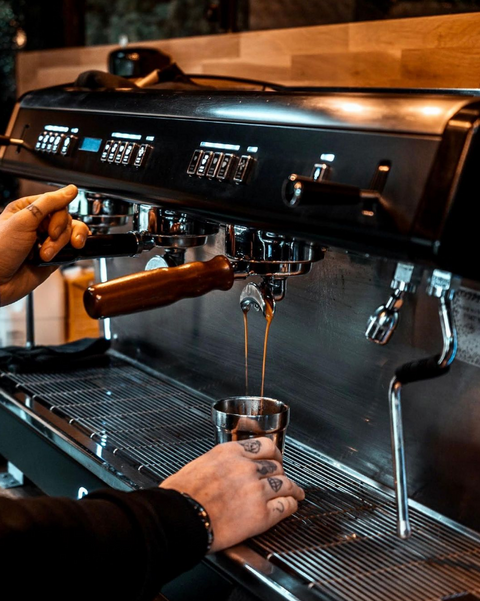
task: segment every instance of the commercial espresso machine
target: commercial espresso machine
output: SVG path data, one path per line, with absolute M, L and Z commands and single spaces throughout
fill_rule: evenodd
M 244 314 L 249 323 L 249 393 L 259 395 L 266 309 L 275 310 L 269 335 L 264 394 L 290 404 L 291 416 L 284 459 L 286 472 L 307 491 L 298 513 L 263 535 L 204 561 L 203 567 L 255 598 L 324 601 L 480 599 L 480 402 L 480 361 L 476 199 L 478 177 L 480 104 L 475 90 L 287 90 L 261 93 L 235 90 L 86 89 L 68 85 L 28 93 L 17 103 L 0 155 L 1 170 L 55 186 L 75 183 L 81 191 L 70 212 L 89 224 L 92 234 L 82 252 L 66 249 L 57 262 L 96 258 L 98 282 L 85 292 L 85 307 L 92 317 L 101 319 L 110 344 L 109 363 L 65 372 L 3 373 L 0 382 L 0 452 L 48 493 L 76 497 L 106 485 L 124 490 L 153 486 L 213 445 L 210 407 L 213 400 L 245 393 Z M 174 584 L 163 593 L 173 599 L 178 598 Z

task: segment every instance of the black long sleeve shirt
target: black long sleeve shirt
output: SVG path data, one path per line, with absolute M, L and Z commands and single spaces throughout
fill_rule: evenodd
M 24 500 L 0 499 L 0 600 L 19 601 L 44 598 L 50 601 L 84 601 L 88 600 L 109 601 L 150 601 L 158 594 L 163 584 L 192 567 L 204 556 L 207 544 L 207 533 L 195 510 L 186 498 L 176 491 L 158 488 L 132 492 L 108 490 L 95 492 L 79 501 L 63 498 L 44 497 Z

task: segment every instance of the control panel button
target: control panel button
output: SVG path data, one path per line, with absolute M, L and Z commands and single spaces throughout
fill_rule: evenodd
M 108 163 L 113 163 L 119 146 L 119 142 L 113 141 L 111 145 L 107 160 Z
M 52 153 L 57 154 L 62 146 L 63 145 L 64 135 L 56 135 L 54 139 L 52 149 Z
M 45 151 L 47 146 L 48 140 L 49 142 L 50 135 L 48 132 L 44 132 L 44 134 L 40 149 L 41 151 Z
M 214 178 L 220 166 L 223 157 L 223 153 L 219 152 L 215 152 L 212 158 L 209 166 L 207 172 L 207 177 L 210 178 Z
M 52 152 L 53 145 L 55 138 L 56 137 L 52 134 L 51 133 L 48 137 L 47 141 L 46 148 L 45 147 L 46 152 Z
M 76 136 L 68 136 L 64 138 L 62 146 L 60 152 L 61 155 L 65 156 L 69 155 L 72 151 L 78 139 Z
M 320 181 L 325 179 L 329 176 L 330 166 L 325 163 L 319 163 L 314 165 L 312 173 L 312 179 L 315 181 Z
M 250 166 L 253 160 L 251 156 L 247 155 L 242 155 L 240 158 L 237 166 L 235 172 L 233 179 L 236 183 L 243 183 L 245 180 Z
M 121 164 L 126 148 L 127 145 L 126 142 L 120 142 L 117 151 L 115 158 L 115 164 Z
M 213 152 L 211 151 L 206 151 L 203 155 L 196 171 L 196 175 L 200 177 L 201 177 L 205 176 L 211 161 L 213 157 Z
M 204 151 L 198 149 L 196 150 L 195 150 L 190 161 L 189 165 L 187 169 L 187 174 L 190 175 L 194 175 L 196 171 L 199 164 L 200 160 L 203 155 Z
M 225 180 L 228 176 L 233 164 L 235 157 L 233 154 L 228 153 L 224 155 L 222 159 L 221 159 L 219 168 L 218 168 L 216 177 L 220 180 Z
M 38 137 L 35 146 L 35 150 L 40 150 L 45 137 L 47 134 L 44 132 L 42 132 Z
M 105 162 L 109 159 L 108 158 L 113 141 L 111 140 L 106 141 L 106 142 L 100 158 L 101 162 Z
M 135 153 L 134 151 L 138 148 L 138 145 L 134 143 L 128 143 L 123 154 L 122 163 L 122 165 L 130 165 Z
M 138 150 L 137 155 L 134 162 L 134 167 L 138 168 L 142 166 L 145 162 L 148 154 L 151 148 L 152 147 L 146 144 L 142 144 Z

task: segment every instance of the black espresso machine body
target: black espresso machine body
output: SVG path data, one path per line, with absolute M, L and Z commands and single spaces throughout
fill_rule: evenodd
M 477 101 L 470 96 L 454 95 L 337 92 L 311 93 L 198 92 L 145 90 L 105 92 L 85 92 L 59 88 L 29 93 L 20 101 L 8 135 L 25 140 L 31 150 L 21 147 L 2 149 L 2 168 L 25 177 L 62 185 L 72 181 L 85 190 L 191 212 L 222 223 L 233 223 L 284 232 L 330 246 L 419 261 L 424 260 L 474 279 L 478 272 L 462 255 L 476 246 L 465 229 L 469 225 L 471 184 L 475 177 Z M 311 188 L 299 204 L 291 207 L 283 200 L 286 179 L 294 173 L 312 180 L 320 166 L 328 169 L 324 180 Z M 369 190 L 380 181 L 379 199 L 363 198 L 354 192 Z M 130 153 L 115 152 L 122 141 Z M 214 171 L 216 159 L 224 162 Z
M 88 91 L 64 86 L 26 93 L 17 106 L 6 134 L 25 143 L 0 149 L 0 168 L 23 178 L 55 185 L 76 184 L 84 196 L 129 202 L 135 217 L 148 206 L 215 226 L 198 246 L 186 244 L 188 260 L 206 260 L 226 252 L 235 267 L 248 253 L 248 231 L 258 232 L 270 265 L 277 264 L 269 240 L 295 240 L 321 249 L 301 276 L 278 272 L 288 284 L 279 297 L 269 340 L 266 392 L 291 404 L 292 417 L 285 455 L 285 470 L 307 490 L 307 500 L 296 515 L 261 537 L 207 560 L 208 566 L 263 599 L 446 599 L 478 592 L 480 487 L 476 478 L 480 443 L 476 333 L 478 267 L 474 200 L 477 179 L 479 102 L 474 91 L 330 90 L 264 93 L 235 91 L 113 90 Z M 218 290 L 151 311 L 106 319 L 105 329 L 112 342 L 111 365 L 66 373 L 3 374 L 1 398 L 2 452 L 50 493 L 76 496 L 105 484 L 125 490 L 153 485 L 214 444 L 209 405 L 214 399 L 244 393 L 243 319 L 238 300 L 245 282 L 236 282 L 229 292 Z M 412 535 L 406 542 L 397 536 L 388 403 L 389 383 L 399 365 L 437 355 L 442 343 L 435 292 L 448 274 L 456 281 L 454 312 L 459 332 L 457 359 L 442 378 L 410 380 L 405 392 L 404 427 Z M 101 259 L 108 279 L 143 271 L 150 259 L 172 240 L 170 236 L 156 236 L 153 246 L 109 254 L 136 256 Z M 389 345 L 364 340 L 368 318 L 377 306 L 392 308 L 396 320 L 403 302 L 400 321 Z M 251 316 L 251 365 L 261 360 L 265 320 Z M 42 466 L 17 445 L 21 438 L 42 457 Z M 253 260 L 248 277 L 265 279 L 261 267 Z M 416 280 L 401 280 L 406 269 Z M 252 367 L 253 387 L 259 376 Z

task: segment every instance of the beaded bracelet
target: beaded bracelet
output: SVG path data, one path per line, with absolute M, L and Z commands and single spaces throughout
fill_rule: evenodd
M 211 524 L 210 518 L 207 512 L 204 507 L 189 495 L 183 492 L 181 494 L 186 498 L 195 510 L 197 514 L 205 528 L 207 532 L 207 547 L 206 552 L 210 551 L 213 543 L 214 537 L 214 533 Z

